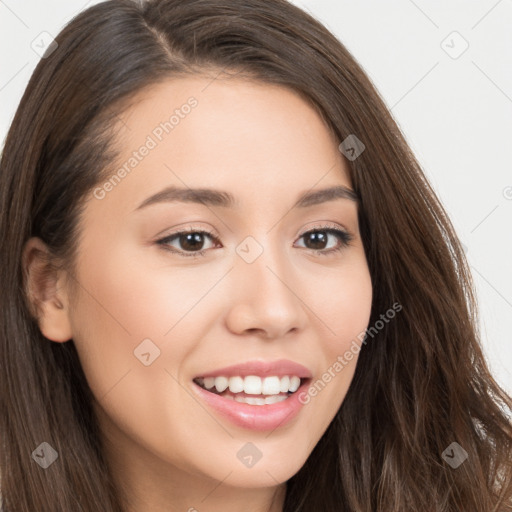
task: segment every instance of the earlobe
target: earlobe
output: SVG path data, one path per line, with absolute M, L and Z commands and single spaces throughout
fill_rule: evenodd
M 37 321 L 42 334 L 47 338 L 56 342 L 64 342 L 70 340 L 72 336 L 64 270 L 58 268 L 52 263 L 50 251 L 44 242 L 39 237 L 32 237 L 26 243 L 23 251 L 22 262 L 25 281 L 25 290 L 32 314 Z

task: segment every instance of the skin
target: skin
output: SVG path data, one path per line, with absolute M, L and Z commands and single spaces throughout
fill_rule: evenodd
M 122 164 L 143 144 L 156 126 L 194 95 L 198 103 L 127 176 L 101 199 L 89 194 L 81 222 L 76 275 L 71 277 L 61 270 L 43 281 L 37 278 L 44 265 L 45 246 L 37 237 L 29 240 L 23 252 L 33 296 L 40 300 L 38 321 L 42 333 L 52 342 L 74 341 L 89 384 L 96 399 L 95 407 L 105 441 L 107 457 L 118 485 L 125 491 L 130 511 L 281 511 L 285 495 L 285 482 L 301 468 L 340 407 L 353 377 L 357 355 L 304 407 L 293 421 L 270 432 L 257 432 L 235 426 L 192 396 L 193 378 L 206 371 L 249 360 L 291 359 L 306 366 L 318 380 L 368 325 L 372 298 L 372 286 L 357 219 L 357 203 L 348 199 L 338 199 L 307 208 L 291 208 L 299 196 L 305 191 L 336 185 L 351 187 L 348 170 L 335 139 L 314 109 L 294 92 L 282 87 L 235 78 L 227 79 L 196 76 L 162 82 L 139 93 L 136 103 L 123 114 L 117 141 Z M 239 201 L 236 209 L 181 202 L 157 203 L 135 212 L 141 201 L 170 185 L 228 190 Z M 213 230 L 219 241 L 204 237 L 205 256 L 191 259 L 165 249 L 155 241 L 188 227 Z M 303 233 L 326 224 L 349 232 L 354 237 L 349 246 L 327 255 L 319 255 Z M 250 264 L 238 255 L 235 248 L 250 235 L 264 248 L 262 254 Z M 134 356 L 134 350 L 148 337 L 160 350 L 160 356 L 147 367 Z M 237 451 L 250 441 L 264 454 L 252 468 L 245 467 L 237 458 Z M 323 252 L 342 243 L 335 235 L 330 235 Z M 177 251 L 186 252 L 182 239 L 167 243 Z

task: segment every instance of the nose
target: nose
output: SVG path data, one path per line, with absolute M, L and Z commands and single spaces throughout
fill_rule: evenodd
M 248 263 L 238 256 L 231 277 L 233 285 L 230 295 L 230 306 L 226 319 L 227 326 L 233 333 L 257 335 L 265 339 L 275 339 L 282 338 L 290 332 L 298 332 L 305 328 L 307 320 L 306 303 L 301 295 L 300 283 L 291 266 L 287 265 L 283 254 L 278 255 L 266 249 L 253 263 Z

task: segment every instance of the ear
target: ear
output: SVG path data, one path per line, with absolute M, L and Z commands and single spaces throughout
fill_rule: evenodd
M 39 237 L 32 237 L 26 243 L 23 250 L 22 259 L 23 270 L 25 275 L 26 292 L 32 314 L 37 320 L 40 330 L 45 337 L 56 342 L 65 342 L 72 338 L 71 325 L 69 317 L 69 308 L 65 274 L 64 270 L 56 268 L 51 259 L 51 254 L 45 243 Z

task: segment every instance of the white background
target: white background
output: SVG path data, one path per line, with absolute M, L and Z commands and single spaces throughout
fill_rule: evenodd
M 461 0 L 457 1 L 395 0 L 388 1 L 294 0 L 326 25 L 341 40 L 362 66 L 383 97 L 441 199 L 467 251 L 479 299 L 484 350 L 496 379 L 512 394 L 512 181 L 511 149 L 512 145 L 512 0 Z M 39 57 L 31 48 L 31 43 L 44 31 L 56 36 L 65 23 L 84 8 L 100 2 L 80 0 L 0 0 L 0 137 L 2 144 L 20 98 Z M 464 44 L 462 37 L 470 46 L 458 56 Z

